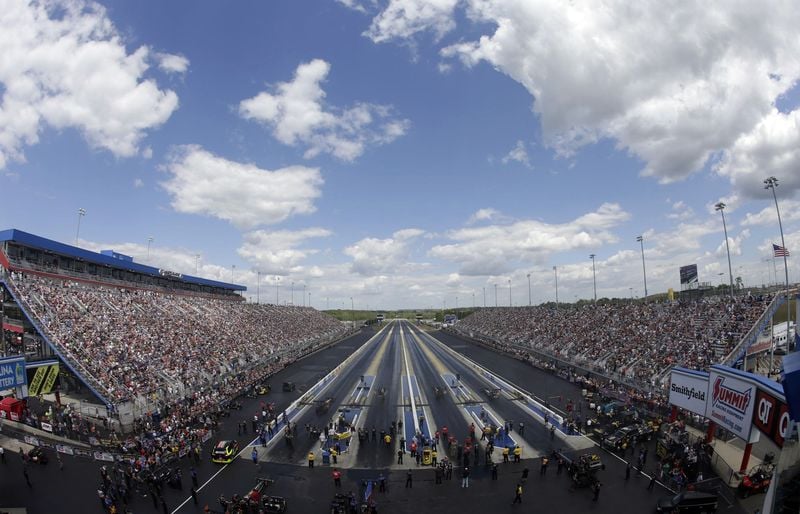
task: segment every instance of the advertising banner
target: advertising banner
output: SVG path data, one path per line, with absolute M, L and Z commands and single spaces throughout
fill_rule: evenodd
M 0 359 L 0 390 L 10 389 L 27 385 L 27 378 L 25 370 L 25 360 L 24 356 L 19 356 L 15 357 Z
M 757 386 L 752 382 L 743 380 L 735 375 L 717 367 L 712 367 L 709 374 L 708 398 L 705 416 L 747 442 L 750 437 Z
M 759 389 L 757 393 L 753 423 L 762 432 L 768 437 L 781 449 L 783 444 L 791 429 L 791 421 L 787 404 L 766 391 Z
M 697 265 L 693 263 L 692 265 L 682 266 L 680 269 L 680 281 L 681 285 L 685 288 L 688 286 L 696 285 L 699 281 Z
M 695 371 L 675 367 L 671 373 L 669 395 L 669 403 L 691 412 L 702 416 L 706 416 L 707 405 L 708 379 L 708 373 Z

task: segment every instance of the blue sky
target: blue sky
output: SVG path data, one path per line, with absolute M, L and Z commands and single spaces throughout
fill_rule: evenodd
M 604 296 L 643 295 L 641 256 L 635 237 L 644 233 L 649 293 L 678 287 L 678 267 L 697 262 L 702 282 L 728 280 L 721 219 L 712 204 L 725 200 L 734 274 L 748 285 L 768 281 L 770 242 L 780 241 L 773 203 L 760 185 L 765 176 L 777 176 L 788 249 L 800 248 L 800 115 L 797 84 L 800 73 L 799 12 L 788 2 L 771 2 L 771 9 L 745 2 L 713 7 L 654 1 L 570 3 L 527 0 L 304 0 L 257 2 L 33 2 L 5 0 L 0 19 L 0 175 L 2 224 L 66 242 L 75 242 L 78 207 L 86 209 L 78 244 L 91 249 L 112 248 L 163 268 L 246 284 L 254 301 L 260 274 L 262 301 L 286 300 L 305 285 L 315 307 L 368 306 L 372 308 L 429 307 L 482 304 L 483 287 L 493 306 L 493 285 L 500 284 L 499 304 L 508 304 L 508 279 L 514 305 L 528 303 L 527 274 L 531 274 L 533 304 L 554 299 L 552 266 L 559 266 L 559 296 L 566 301 L 592 296 L 591 253 L 596 254 L 598 294 Z M 790 279 L 800 279 L 790 260 Z

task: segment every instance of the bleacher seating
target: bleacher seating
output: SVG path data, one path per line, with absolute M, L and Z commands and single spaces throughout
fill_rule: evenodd
M 274 362 L 276 367 L 294 359 L 301 353 L 344 334 L 345 328 L 337 320 L 314 309 L 292 306 L 256 305 L 230 298 L 168 293 L 152 290 L 99 285 L 44 277 L 34 274 L 12 273 L 11 282 L 23 303 L 30 309 L 50 340 L 99 392 L 112 402 L 120 402 L 165 389 L 191 392 L 223 381 L 228 377 L 256 368 L 262 371 Z
M 755 297 L 748 295 L 734 298 L 720 297 L 693 302 L 635 303 L 613 303 L 581 306 L 563 306 L 559 309 L 543 307 L 499 308 L 480 309 L 455 325 L 454 330 L 466 335 L 477 336 L 510 346 L 509 350 L 519 352 L 519 347 L 527 348 L 580 365 L 589 365 L 614 375 L 620 375 L 651 387 L 657 385 L 673 364 L 695 369 L 703 369 L 721 360 L 738 342 L 769 305 L 772 297 Z

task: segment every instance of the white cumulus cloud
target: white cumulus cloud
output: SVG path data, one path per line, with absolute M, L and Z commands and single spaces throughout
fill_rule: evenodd
M 460 264 L 461 275 L 498 275 L 513 269 L 522 262 L 539 262 L 552 253 L 581 249 L 597 248 L 606 243 L 616 242 L 617 238 L 610 229 L 628 220 L 631 216 L 617 204 L 605 203 L 593 212 L 583 215 L 570 222 L 562 224 L 550 224 L 536 220 L 521 220 L 505 225 L 494 225 L 459 229 L 448 232 L 447 236 L 453 243 L 433 246 L 429 252 L 431 256 Z
M 161 70 L 168 73 L 184 74 L 188 70 L 189 64 L 189 60 L 185 57 L 181 55 L 165 53 L 158 53 L 154 56 L 158 59 L 158 65 Z
M 432 30 L 438 39 L 456 26 L 452 18 L 456 6 L 460 0 L 391 0 L 385 9 L 373 19 L 370 28 L 365 34 L 376 43 L 384 42 L 394 39 L 404 39 L 423 31 Z
M 518 140 L 515 145 L 502 159 L 502 164 L 507 164 L 512 161 L 517 162 L 526 166 L 526 167 L 530 167 L 529 157 L 524 142 L 520 140 Z
M 175 148 L 165 167 L 172 177 L 161 185 L 172 195 L 172 206 L 177 212 L 208 215 L 228 221 L 241 228 L 245 228 L 278 223 L 296 214 L 308 214 L 315 211 L 314 200 L 320 196 L 320 190 L 323 180 L 318 169 L 301 166 L 291 166 L 272 171 L 260 168 L 254 165 L 236 162 L 217 156 L 198 146 L 190 145 Z
M 589 2 L 536 0 L 444 0 L 429 3 L 422 0 L 393 0 L 374 18 L 367 34 L 376 42 L 414 38 L 420 31 L 431 31 L 438 37 L 454 28 L 460 9 L 482 35 L 476 39 L 459 41 L 440 50 L 443 57 L 460 59 L 467 67 L 485 62 L 524 86 L 534 99 L 533 109 L 541 123 L 544 142 L 565 156 L 606 137 L 644 162 L 643 174 L 671 183 L 699 170 L 772 114 L 775 100 L 794 86 L 800 78 L 800 39 L 796 37 L 800 11 L 794 3 L 775 0 L 760 2 L 695 3 L 676 0 L 600 0 Z M 745 173 L 736 164 L 748 162 L 735 151 L 719 172 L 741 182 Z M 786 139 L 778 143 L 785 150 L 771 160 L 775 168 L 797 170 L 788 165 L 791 134 L 784 128 Z M 736 149 L 746 150 L 748 140 L 741 140 Z
M 365 238 L 344 249 L 344 254 L 353 258 L 352 270 L 360 275 L 373 276 L 384 273 L 397 272 L 399 268 L 408 263 L 408 259 L 411 252 L 410 243 L 415 239 L 425 234 L 423 230 L 412 228 L 397 231 L 393 233 L 391 238 L 382 239 L 374 238 Z
M 270 127 L 275 138 L 285 145 L 301 145 L 306 147 L 304 157 L 312 158 L 322 153 L 328 153 L 344 161 L 352 161 L 360 156 L 368 145 L 380 145 L 390 143 L 407 132 L 410 121 L 395 117 L 390 106 L 360 102 L 350 107 L 342 109 L 328 106 L 324 102 L 326 94 L 322 86 L 330 71 L 330 64 L 320 58 L 299 65 L 292 81 L 277 84 L 271 92 L 264 91 L 239 103 L 239 113 L 243 118 L 260 122 Z
M 147 131 L 163 124 L 178 107 L 178 97 L 173 91 L 160 89 L 154 80 L 145 77 L 149 64 L 150 50 L 144 45 L 129 54 L 121 36 L 107 16 L 104 8 L 96 3 L 81 0 L 36 2 L 21 0 L 3 0 L 0 4 L 0 127 L 0 169 L 12 161 L 24 161 L 23 148 L 38 143 L 40 132 L 46 127 L 78 130 L 92 147 L 106 149 L 116 156 L 127 157 L 135 155 Z
M 779 179 L 780 186 L 784 191 L 792 192 L 800 189 L 800 128 L 800 109 L 785 114 L 774 109 L 751 130 L 740 135 L 730 149 L 726 151 L 716 168 L 718 173 L 729 178 L 738 188 L 749 196 L 771 196 L 770 192 L 763 190 L 763 180 L 771 175 Z
M 284 230 L 274 231 L 258 230 L 244 234 L 245 243 L 238 249 L 238 254 L 253 265 L 260 271 L 267 274 L 286 275 L 292 272 L 302 271 L 299 267 L 302 261 L 308 256 L 318 251 L 314 249 L 300 248 L 309 239 L 326 237 L 332 234 L 329 230 L 321 228 L 309 228 L 295 231 Z M 312 274 L 320 275 L 318 267 Z
M 744 220 L 741 223 L 742 226 L 747 226 L 770 225 L 777 226 L 778 222 L 777 213 L 774 204 L 766 206 L 760 211 L 756 213 L 747 213 Z M 781 211 L 781 219 L 783 223 L 800 220 L 800 201 L 794 200 L 782 201 L 780 205 Z

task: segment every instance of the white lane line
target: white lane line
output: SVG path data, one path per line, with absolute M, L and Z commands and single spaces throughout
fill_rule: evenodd
M 408 361 L 403 327 L 401 326 L 400 332 L 402 349 L 403 351 L 403 357 L 406 370 L 406 376 L 409 394 L 414 422 L 415 433 L 419 433 L 419 423 L 417 415 L 417 411 L 413 391 L 410 372 L 411 370 Z

